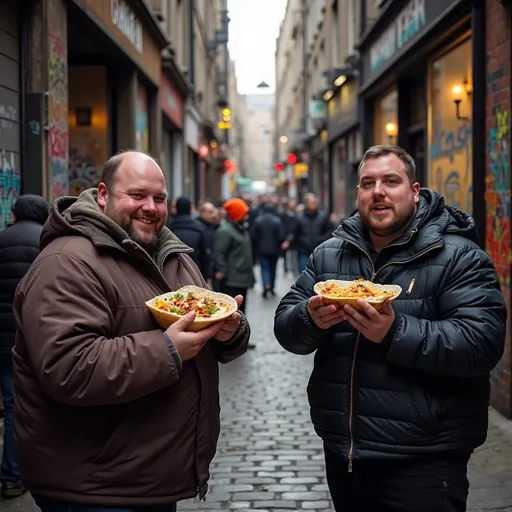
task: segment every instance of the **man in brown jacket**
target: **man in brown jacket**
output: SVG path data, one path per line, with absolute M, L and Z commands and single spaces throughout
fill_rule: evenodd
M 228 363 L 245 352 L 251 331 L 241 312 L 196 334 L 187 330 L 194 317 L 185 317 L 163 332 L 143 303 L 152 297 L 191 284 L 206 286 L 202 276 L 188 254 L 190 250 L 166 228 L 167 204 L 165 177 L 155 161 L 143 153 L 127 152 L 111 158 L 105 166 L 99 188 L 86 190 L 77 198 L 58 198 L 41 236 L 41 253 L 17 289 L 14 307 L 18 328 L 14 353 L 15 421 L 22 480 L 44 512 L 147 511 L 170 512 L 176 510 L 176 501 L 206 494 L 210 463 L 214 455 L 219 432 L 218 363 Z

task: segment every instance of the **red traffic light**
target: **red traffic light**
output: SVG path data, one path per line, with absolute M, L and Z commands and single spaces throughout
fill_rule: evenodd
M 284 164 L 280 162 L 277 162 L 275 165 L 275 170 L 278 171 L 284 171 Z
M 290 165 L 297 163 L 297 155 L 293 154 L 295 153 L 291 153 L 287 155 L 287 160 Z

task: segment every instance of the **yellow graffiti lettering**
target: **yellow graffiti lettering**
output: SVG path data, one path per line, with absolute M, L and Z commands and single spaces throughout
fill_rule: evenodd
M 508 132 L 508 126 L 507 121 L 508 115 L 508 111 L 504 111 L 502 112 L 497 112 L 497 135 L 496 133 L 497 140 L 501 140 Z

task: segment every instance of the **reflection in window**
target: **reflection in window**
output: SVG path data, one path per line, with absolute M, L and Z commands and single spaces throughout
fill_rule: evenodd
M 447 203 L 472 213 L 472 125 L 471 121 L 472 101 L 470 82 L 472 75 L 471 40 L 469 39 L 432 62 L 430 66 L 429 142 L 428 175 L 429 187 L 440 192 L 444 196 Z M 460 115 L 461 119 L 457 118 L 453 94 L 454 89 L 461 90 Z
M 379 99 L 375 102 L 374 121 L 374 144 L 395 144 L 397 140 L 398 130 L 398 93 L 396 88 L 389 93 Z

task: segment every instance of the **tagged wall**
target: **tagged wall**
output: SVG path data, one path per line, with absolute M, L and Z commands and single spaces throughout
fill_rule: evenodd
M 486 6 L 487 60 L 487 96 L 486 127 L 487 131 L 486 184 L 486 249 L 495 264 L 510 314 L 510 281 L 512 256 L 510 241 L 511 231 L 510 158 L 509 150 L 510 144 L 510 110 L 511 36 L 510 23 L 505 9 L 499 0 L 487 0 Z M 511 367 L 510 315 L 507 326 L 507 340 L 504 356 L 493 372 L 491 402 L 501 413 L 512 418 L 512 394 L 510 377 Z
M 68 79 L 67 52 L 67 12 L 65 3 L 61 0 L 51 0 L 50 5 L 51 14 L 48 28 L 49 48 L 49 123 L 48 127 L 49 161 L 49 170 L 48 175 L 50 199 L 66 195 L 69 189 L 68 178 Z

